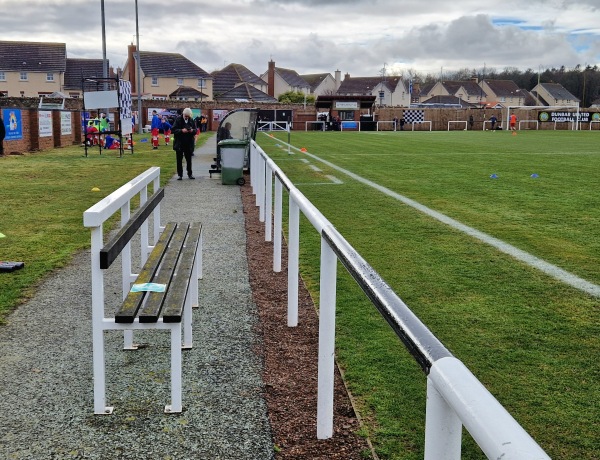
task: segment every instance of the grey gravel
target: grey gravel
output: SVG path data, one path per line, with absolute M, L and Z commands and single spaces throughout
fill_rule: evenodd
M 167 415 L 162 412 L 170 398 L 169 333 L 162 331 L 137 331 L 134 340 L 147 346 L 136 351 L 122 351 L 122 333 L 111 331 L 106 333 L 107 404 L 115 407 L 113 415 L 93 415 L 90 264 L 89 251 L 77 254 L 70 265 L 56 272 L 40 285 L 32 299 L 17 309 L 0 330 L 0 459 L 274 459 L 272 438 L 263 393 L 262 364 L 255 351 L 261 342 L 254 329 L 258 319 L 249 284 L 245 242 L 244 219 L 239 186 L 221 185 L 219 175 L 209 179 L 208 170 L 215 152 L 215 141 L 212 137 L 194 156 L 194 180 L 169 180 L 161 209 L 162 223 L 201 221 L 204 226 L 204 278 L 200 281 L 199 308 L 193 312 L 194 349 L 183 351 L 183 413 Z M 108 310 L 119 300 L 119 264 L 115 263 L 106 276 Z M 175 156 L 170 147 L 161 146 L 157 154 Z

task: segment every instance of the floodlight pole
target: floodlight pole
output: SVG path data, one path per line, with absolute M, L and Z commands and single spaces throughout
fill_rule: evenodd
M 136 55 L 137 76 L 136 81 L 137 91 L 138 113 L 138 134 L 142 134 L 142 113 L 141 90 L 141 74 L 140 57 L 139 34 L 138 7 L 138 2 L 139 1 L 135 0 L 135 7 L 136 29 Z

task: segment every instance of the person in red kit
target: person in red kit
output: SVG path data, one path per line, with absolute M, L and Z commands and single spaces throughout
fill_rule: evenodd
M 152 149 L 158 149 L 159 137 L 159 130 L 161 129 L 162 123 L 155 109 L 152 112 L 151 130 L 152 144 Z
M 162 125 L 161 125 L 163 132 L 165 141 L 165 145 L 169 145 L 170 142 L 171 130 L 172 127 L 168 120 L 166 116 L 162 116 Z

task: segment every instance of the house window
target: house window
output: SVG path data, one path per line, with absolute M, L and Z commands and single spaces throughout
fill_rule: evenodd
M 54 74 L 52 73 L 47 73 L 46 77 L 46 81 L 49 82 L 53 82 L 54 80 Z
M 206 87 L 206 83 L 204 79 L 198 79 L 198 87 L 200 88 L 204 88 Z
M 26 81 L 28 80 L 28 76 L 27 72 L 20 72 L 20 81 Z
M 182 86 L 184 83 L 184 82 L 183 78 L 178 78 L 177 80 L 177 84 L 178 86 Z
M 158 84 L 158 77 L 154 77 L 153 75 L 151 82 L 151 85 L 154 86 L 158 86 L 159 82 Z
M 3 72 L 0 72 L 0 81 L 6 81 L 6 77 L 5 72 L 1 71 Z

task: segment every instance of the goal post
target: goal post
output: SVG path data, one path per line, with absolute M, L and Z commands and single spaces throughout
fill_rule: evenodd
M 506 125 L 508 128 L 511 114 L 517 111 L 528 111 L 526 119 L 522 122 L 530 123 L 539 119 L 537 115 L 540 112 L 564 112 L 572 115 L 574 122 L 571 129 L 575 130 L 579 130 L 580 110 L 579 103 L 575 104 L 560 106 L 525 106 L 521 105 L 517 106 L 508 106 L 506 114 Z M 530 117 L 530 111 L 536 111 L 536 117 Z M 538 120 L 544 122 L 545 121 L 550 122 L 554 120 L 547 119 L 549 120 Z M 572 120 L 564 120 L 568 122 Z M 519 124 L 519 130 L 520 128 L 520 122 Z M 539 127 L 535 128 L 539 130 Z

